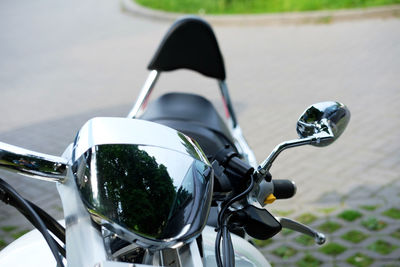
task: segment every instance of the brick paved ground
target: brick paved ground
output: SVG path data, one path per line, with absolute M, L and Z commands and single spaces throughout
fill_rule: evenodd
M 292 199 L 273 204 L 271 210 L 284 211 L 292 219 L 306 213 L 313 213 L 318 218 L 310 224 L 317 227 L 327 221 L 337 222 L 341 227 L 328 236 L 332 242 L 350 248 L 333 257 L 311 247 L 303 246 L 295 241 L 297 234 L 278 237 L 263 250 L 271 261 L 281 266 L 298 264 L 304 256 L 304 251 L 317 251 L 310 254 L 327 266 L 346 266 L 348 258 L 359 252 L 373 259 L 376 267 L 388 263 L 399 266 L 399 243 L 395 233 L 400 227 L 399 220 L 382 214 L 389 209 L 399 207 L 400 149 L 400 104 L 400 19 L 359 21 L 348 23 L 275 27 L 219 27 L 215 29 L 225 58 L 228 76 L 227 80 L 242 128 L 258 159 L 262 160 L 276 144 L 284 140 L 295 138 L 295 123 L 299 115 L 311 103 L 327 100 L 339 100 L 348 105 L 352 113 L 352 119 L 346 131 L 336 143 L 326 148 L 303 147 L 285 151 L 277 160 L 271 171 L 275 178 L 290 178 L 297 182 L 298 194 Z M 0 78 L 1 106 L 0 140 L 45 153 L 60 154 L 73 139 L 75 133 L 86 120 L 94 116 L 123 116 L 127 113 L 147 74 L 145 67 L 169 24 L 144 20 L 121 15 L 115 3 L 103 1 L 70 1 L 64 4 L 45 0 L 30 2 L 5 0 L 0 3 Z M 13 184 L 23 195 L 37 203 L 58 218 L 62 218 L 61 207 L 54 185 L 6 174 L 6 180 Z M 188 90 L 218 99 L 217 88 L 214 82 L 187 71 L 161 76 L 157 94 L 172 90 Z M 22 231 L 31 227 L 13 210 L 0 203 L 0 242 L 8 243 Z M 356 245 L 342 238 L 351 228 L 365 233 L 368 237 Z M 363 216 L 350 223 L 336 216 L 347 209 L 359 211 Z M 382 255 L 370 248 L 376 240 L 383 240 L 393 245 Z M 371 217 L 387 222 L 387 226 L 379 231 L 368 230 L 361 224 L 375 225 Z M 282 244 L 295 249 L 296 253 L 290 257 L 290 249 L 284 248 L 274 253 Z M 366 205 L 376 207 L 376 210 L 366 210 L 359 207 Z M 388 247 L 379 242 L 374 247 Z M 336 246 L 331 251 L 342 251 Z

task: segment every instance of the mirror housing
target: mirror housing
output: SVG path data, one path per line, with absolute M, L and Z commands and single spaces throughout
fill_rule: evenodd
M 344 104 L 338 102 L 328 101 L 314 104 L 307 108 L 300 117 L 297 123 L 297 133 L 301 139 L 313 137 L 316 137 L 316 142 L 312 142 L 311 144 L 318 147 L 326 146 L 334 142 L 344 131 L 350 119 L 350 112 Z M 331 138 L 320 138 L 325 136 L 331 136 Z
M 259 183 L 264 179 L 271 181 L 267 177 L 268 172 L 272 165 L 272 164 L 279 154 L 286 149 L 310 144 L 319 147 L 327 146 L 335 141 L 342 133 L 346 127 L 350 119 L 350 112 L 344 104 L 332 101 L 328 101 L 326 102 L 321 102 L 310 106 L 300 117 L 297 123 L 297 131 L 300 138 L 284 142 L 276 146 L 269 156 L 259 165 L 255 173 L 258 178 L 256 182 Z

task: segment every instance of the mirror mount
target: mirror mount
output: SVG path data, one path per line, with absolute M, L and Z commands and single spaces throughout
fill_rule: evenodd
M 68 167 L 67 160 L 63 158 L 40 153 L 32 151 L 15 146 L 0 142 L 0 169 L 4 169 L 4 170 L 17 173 L 22 175 L 47 181 L 58 182 L 64 183 L 66 176 Z

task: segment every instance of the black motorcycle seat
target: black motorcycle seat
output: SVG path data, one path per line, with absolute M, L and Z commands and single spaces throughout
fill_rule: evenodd
M 162 124 L 182 132 L 196 140 L 205 152 L 207 156 L 214 156 L 224 145 L 228 144 L 233 146 L 233 139 L 226 125 L 210 101 L 199 95 L 184 93 L 168 93 L 158 98 L 151 103 L 139 119 L 151 121 Z

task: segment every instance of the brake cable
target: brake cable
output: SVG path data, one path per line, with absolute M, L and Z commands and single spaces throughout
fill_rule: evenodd
M 225 266 L 234 266 L 234 254 L 230 235 L 229 231 L 228 226 L 229 219 L 231 215 L 225 216 L 225 214 L 230 206 L 235 202 L 243 198 L 253 189 L 254 185 L 254 179 L 253 175 L 250 175 L 250 183 L 248 187 L 243 192 L 228 200 L 223 203 L 223 207 L 218 215 L 218 228 L 216 229 L 217 233 L 216 241 L 215 246 L 216 259 L 218 267 L 222 267 L 224 266 L 221 259 L 221 253 L 220 248 L 221 238 L 225 239 L 224 240 L 223 244 L 224 256 L 224 260 Z M 231 260 L 233 256 L 233 261 Z M 230 263 L 227 265 L 225 264 Z
M 57 263 L 57 267 L 64 267 L 63 261 L 59 251 L 59 245 L 49 233 L 47 228 L 43 221 L 36 211 L 32 207 L 14 188 L 2 179 L 0 178 L 0 198 L 3 202 L 7 203 L 13 203 L 13 206 L 20 210 L 23 215 L 41 232 L 47 243 Z

